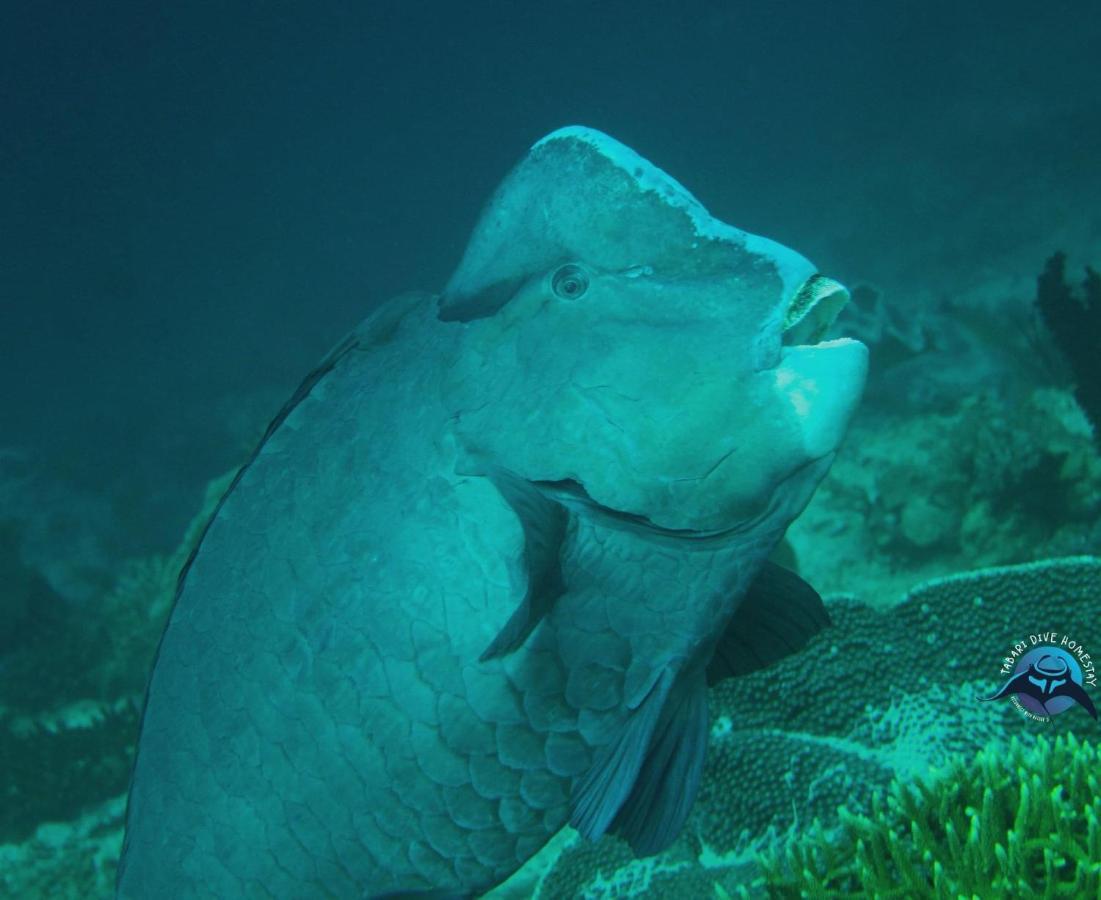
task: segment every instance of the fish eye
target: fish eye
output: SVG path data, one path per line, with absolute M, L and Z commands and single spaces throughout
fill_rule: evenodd
M 552 290 L 559 297 L 565 299 L 577 299 L 585 293 L 589 284 L 588 276 L 581 267 L 573 264 L 561 266 L 554 274 L 551 283 Z

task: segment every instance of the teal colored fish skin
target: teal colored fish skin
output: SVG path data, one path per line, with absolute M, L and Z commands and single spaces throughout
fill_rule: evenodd
M 370 318 L 307 386 L 227 494 L 186 573 L 151 677 L 133 777 L 119 897 L 361 897 L 416 891 L 479 892 L 503 881 L 571 819 L 590 837 L 618 829 L 647 852 L 667 841 L 684 812 L 641 784 L 646 756 L 669 725 L 663 707 L 702 689 L 707 663 L 759 567 L 824 475 L 863 386 L 865 355 L 860 344 L 787 349 L 781 345 L 784 304 L 815 269 L 793 252 L 713 222 L 679 185 L 600 133 L 570 128 L 544 138 L 505 182 L 444 294 L 399 297 Z M 578 299 L 556 295 L 554 279 L 565 261 L 581 267 L 587 281 Z M 543 493 L 550 505 L 501 487 L 503 477 Z M 556 504 L 566 511 L 565 525 L 534 521 Z M 668 732 L 671 746 L 702 753 L 697 741 Z M 574 208 L 580 197 L 603 204 L 591 217 Z M 544 572 L 532 597 L 531 560 Z M 546 548 L 558 541 L 558 569 Z

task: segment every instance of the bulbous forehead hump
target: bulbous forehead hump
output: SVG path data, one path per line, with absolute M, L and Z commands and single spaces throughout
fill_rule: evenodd
M 558 130 L 536 143 L 502 183 L 482 214 L 461 262 L 445 290 L 444 307 L 503 283 L 514 283 L 568 260 L 579 260 L 609 271 L 648 265 L 657 277 L 675 279 L 730 278 L 752 282 L 758 290 L 773 281 L 776 292 L 791 291 L 814 270 L 804 258 L 780 245 L 716 220 L 680 183 L 624 145 L 593 128 L 571 127 Z

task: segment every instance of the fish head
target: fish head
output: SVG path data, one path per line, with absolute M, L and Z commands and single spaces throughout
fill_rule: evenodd
M 540 140 L 504 181 L 482 214 L 457 270 L 438 299 L 438 317 L 462 329 L 461 351 L 449 368 L 443 393 L 469 471 L 495 465 L 577 500 L 660 529 L 697 534 L 716 534 L 761 515 L 782 489 L 810 495 L 833 457 L 863 391 L 868 353 L 859 341 L 820 339 L 849 294 L 794 250 L 718 221 L 678 182 L 617 141 L 593 129 L 570 126 Z

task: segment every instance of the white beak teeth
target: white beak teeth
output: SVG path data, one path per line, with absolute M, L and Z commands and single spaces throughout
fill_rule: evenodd
M 840 311 L 849 300 L 849 292 L 843 285 L 832 279 L 816 273 L 806 280 L 792 298 L 785 315 L 783 330 L 783 344 L 788 345 L 814 344 L 822 339 Z

